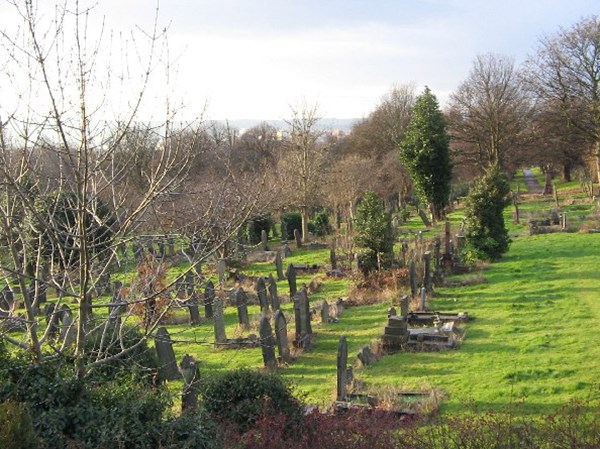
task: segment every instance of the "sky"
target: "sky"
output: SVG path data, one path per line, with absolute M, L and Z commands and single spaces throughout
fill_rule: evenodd
M 360 118 L 368 115 L 392 86 L 414 83 L 419 91 L 427 84 L 444 106 L 450 95 L 467 76 L 476 55 L 490 53 L 511 56 L 517 65 L 533 53 L 540 38 L 570 27 L 582 18 L 600 12 L 600 0 L 231 0 L 163 0 L 159 3 L 158 27 L 168 31 L 169 94 L 184 106 L 183 115 L 194 116 L 205 110 L 205 119 L 282 119 L 290 116 L 290 107 L 296 107 L 302 103 L 317 104 L 321 116 L 335 118 Z M 97 20 L 102 19 L 110 30 L 151 29 L 157 5 L 154 0 L 99 0 L 91 15 Z M 10 19 L 6 4 L 0 7 L 0 25 Z M 158 83 L 151 86 L 159 91 L 165 89 Z M 154 97 L 158 102 L 162 92 Z M 145 107 L 152 108 L 152 100 Z

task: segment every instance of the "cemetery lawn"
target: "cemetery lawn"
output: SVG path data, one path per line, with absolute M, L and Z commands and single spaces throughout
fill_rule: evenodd
M 600 240 L 598 234 L 557 233 L 515 238 L 508 253 L 501 261 L 491 265 L 483 273 L 487 282 L 466 287 L 439 289 L 433 304 L 433 309 L 467 311 L 475 318 L 467 325 L 466 338 L 457 350 L 434 353 L 403 353 L 385 357 L 377 363 L 355 374 L 373 387 L 393 385 L 406 388 L 417 388 L 424 384 L 439 390 L 446 396 L 442 403 L 442 411 L 451 413 L 464 411 L 471 404 L 482 410 L 509 410 L 517 414 L 549 412 L 572 399 L 599 400 L 600 342 L 597 324 L 600 317 L 600 277 L 598 270 L 600 259 Z
M 600 312 L 599 291 L 600 240 L 598 234 L 562 233 L 526 236 L 523 227 L 513 227 L 523 235 L 514 235 L 510 250 L 501 261 L 490 265 L 481 273 L 486 281 L 463 287 L 438 288 L 431 308 L 442 311 L 467 311 L 474 319 L 466 325 L 466 337 L 458 349 L 443 352 L 401 353 L 386 356 L 368 368 L 355 368 L 354 375 L 372 393 L 433 388 L 443 395 L 442 413 L 458 413 L 475 406 L 480 410 L 510 410 L 516 414 L 547 413 L 574 398 L 598 400 L 598 374 L 600 370 L 600 339 L 597 328 Z M 294 363 L 279 370 L 283 377 L 292 382 L 308 403 L 324 405 L 334 400 L 336 376 L 336 352 L 339 336 L 346 335 L 349 346 L 349 363 L 353 363 L 359 348 L 378 339 L 383 332 L 389 302 L 347 308 L 339 323 L 313 323 L 316 347 L 299 355 Z M 177 359 L 186 353 L 194 354 L 200 362 L 202 376 L 210 376 L 214 371 L 246 367 L 259 369 L 262 365 L 261 349 L 217 350 L 212 347 L 212 322 L 192 328 L 186 325 L 167 326 L 174 340 Z M 349 280 L 333 280 L 324 278 L 321 289 L 310 297 L 313 305 L 327 298 L 332 305 L 350 286 Z M 328 250 L 310 251 L 302 250 L 284 262 L 327 264 Z M 256 329 L 240 332 L 237 328 L 237 311 L 229 306 L 225 311 L 228 337 L 258 333 Z M 256 263 L 243 272 L 264 275 L 275 270 Z M 288 302 L 282 305 L 287 317 L 290 339 L 293 331 L 292 305 Z M 251 306 L 249 312 L 256 327 L 259 314 L 258 306 Z M 278 287 L 281 296 L 287 296 L 287 282 L 280 281 Z M 312 276 L 306 275 L 298 278 L 298 285 L 309 282 Z

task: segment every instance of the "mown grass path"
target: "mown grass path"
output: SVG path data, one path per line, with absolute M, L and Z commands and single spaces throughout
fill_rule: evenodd
M 596 234 L 549 234 L 539 236 L 516 238 L 504 259 L 490 266 L 484 273 L 487 283 L 458 288 L 440 289 L 434 304 L 434 309 L 467 311 L 476 318 L 467 325 L 467 338 L 458 350 L 438 353 L 404 353 L 386 357 L 375 365 L 356 374 L 373 385 L 392 385 L 414 387 L 427 384 L 446 393 L 443 409 L 449 412 L 462 411 L 470 401 L 480 409 L 496 409 L 511 407 L 518 413 L 534 413 L 550 411 L 573 398 L 585 399 L 598 397 L 598 385 L 600 381 L 600 335 L 599 331 L 600 305 L 600 237 Z

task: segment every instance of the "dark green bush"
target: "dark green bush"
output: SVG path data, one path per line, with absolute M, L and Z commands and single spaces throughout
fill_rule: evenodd
M 187 413 L 164 422 L 161 429 L 160 446 L 161 449 L 220 449 L 218 434 L 218 428 L 216 424 L 205 411 L 199 410 L 193 413 Z
M 324 236 L 330 234 L 333 230 L 331 225 L 329 221 L 329 215 L 326 210 L 321 212 L 317 213 L 312 221 L 314 225 L 314 229 L 313 233 L 318 236 Z
M 256 217 L 248 221 L 246 225 L 246 230 L 248 242 L 251 244 L 258 244 L 261 240 L 261 236 L 263 229 L 269 234 L 273 228 L 273 221 L 271 217 L 267 216 L 262 216 L 260 217 Z
M 302 218 L 300 212 L 289 212 L 281 215 L 282 240 L 290 240 L 294 238 L 294 229 L 298 229 L 298 230 L 302 235 Z M 283 234 L 285 230 L 285 235 Z
M 39 441 L 35 433 L 31 417 L 25 405 L 25 404 L 12 401 L 11 400 L 0 403 L 0 448 L 5 449 L 35 449 L 39 447 Z
M 507 177 L 496 167 L 492 167 L 481 177 L 475 181 L 465 202 L 466 245 L 463 251 L 463 256 L 468 263 L 477 260 L 498 260 L 503 253 L 507 251 L 510 243 L 508 232 L 505 226 L 503 212 L 505 206 L 509 204 L 508 196 L 510 189 Z
M 381 267 L 385 268 L 390 266 L 393 259 L 393 245 L 394 239 L 390 216 L 386 212 L 379 197 L 374 192 L 367 192 L 358 206 L 355 224 L 356 235 L 355 240 L 356 244 L 362 249 L 359 255 L 359 266 L 362 272 L 366 274 L 374 270 L 378 269 L 378 253 L 381 263 Z
M 291 388 L 281 377 L 272 373 L 265 373 L 243 369 L 218 374 L 206 380 L 201 387 L 201 395 L 205 409 L 217 422 L 233 424 L 242 432 L 248 430 L 259 417 L 284 414 L 292 421 L 301 416 L 301 403 L 293 396 Z

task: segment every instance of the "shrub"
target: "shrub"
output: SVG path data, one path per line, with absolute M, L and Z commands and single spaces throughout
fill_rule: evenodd
M 281 215 L 282 240 L 291 240 L 294 236 L 294 230 L 297 229 L 302 234 L 302 218 L 300 212 L 289 212 Z
M 201 409 L 193 413 L 186 413 L 168 420 L 164 422 L 161 429 L 160 444 L 160 449 L 220 449 L 218 434 L 218 428 L 215 422 L 210 418 L 206 412 Z
M 465 205 L 466 244 L 463 253 L 466 261 L 481 260 L 497 260 L 508 249 L 510 241 L 504 221 L 503 212 L 504 208 L 509 202 L 508 196 L 510 188 L 506 175 L 500 171 L 498 167 L 492 167 L 480 178 L 476 180 L 466 200 Z
M 359 266 L 365 275 L 366 274 L 379 268 L 378 254 L 382 268 L 389 267 L 393 260 L 393 245 L 394 239 L 390 216 L 386 212 L 378 196 L 372 192 L 367 192 L 363 198 L 357 209 L 357 215 L 355 225 L 356 232 L 355 243 L 363 249 L 359 255 Z
M 315 217 L 313 221 L 314 227 L 314 234 L 320 236 L 324 236 L 329 234 L 333 231 L 331 225 L 329 221 L 329 214 L 325 211 L 321 211 L 315 215 Z
M 239 431 L 243 432 L 247 430 L 262 416 L 271 416 L 282 414 L 292 421 L 301 415 L 301 403 L 293 396 L 291 388 L 281 377 L 273 373 L 265 373 L 245 369 L 241 369 L 218 374 L 204 382 L 200 389 L 204 407 L 215 420 L 222 423 L 230 423 L 235 425 Z
M 39 446 L 39 442 L 35 433 L 31 417 L 26 408 L 25 404 L 8 400 L 0 404 L 0 447 L 4 449 L 35 449 Z
M 263 229 L 269 234 L 274 227 L 272 218 L 268 216 L 260 216 L 252 219 L 247 222 L 246 227 L 247 239 L 250 244 L 258 244 L 261 240 L 261 236 Z

